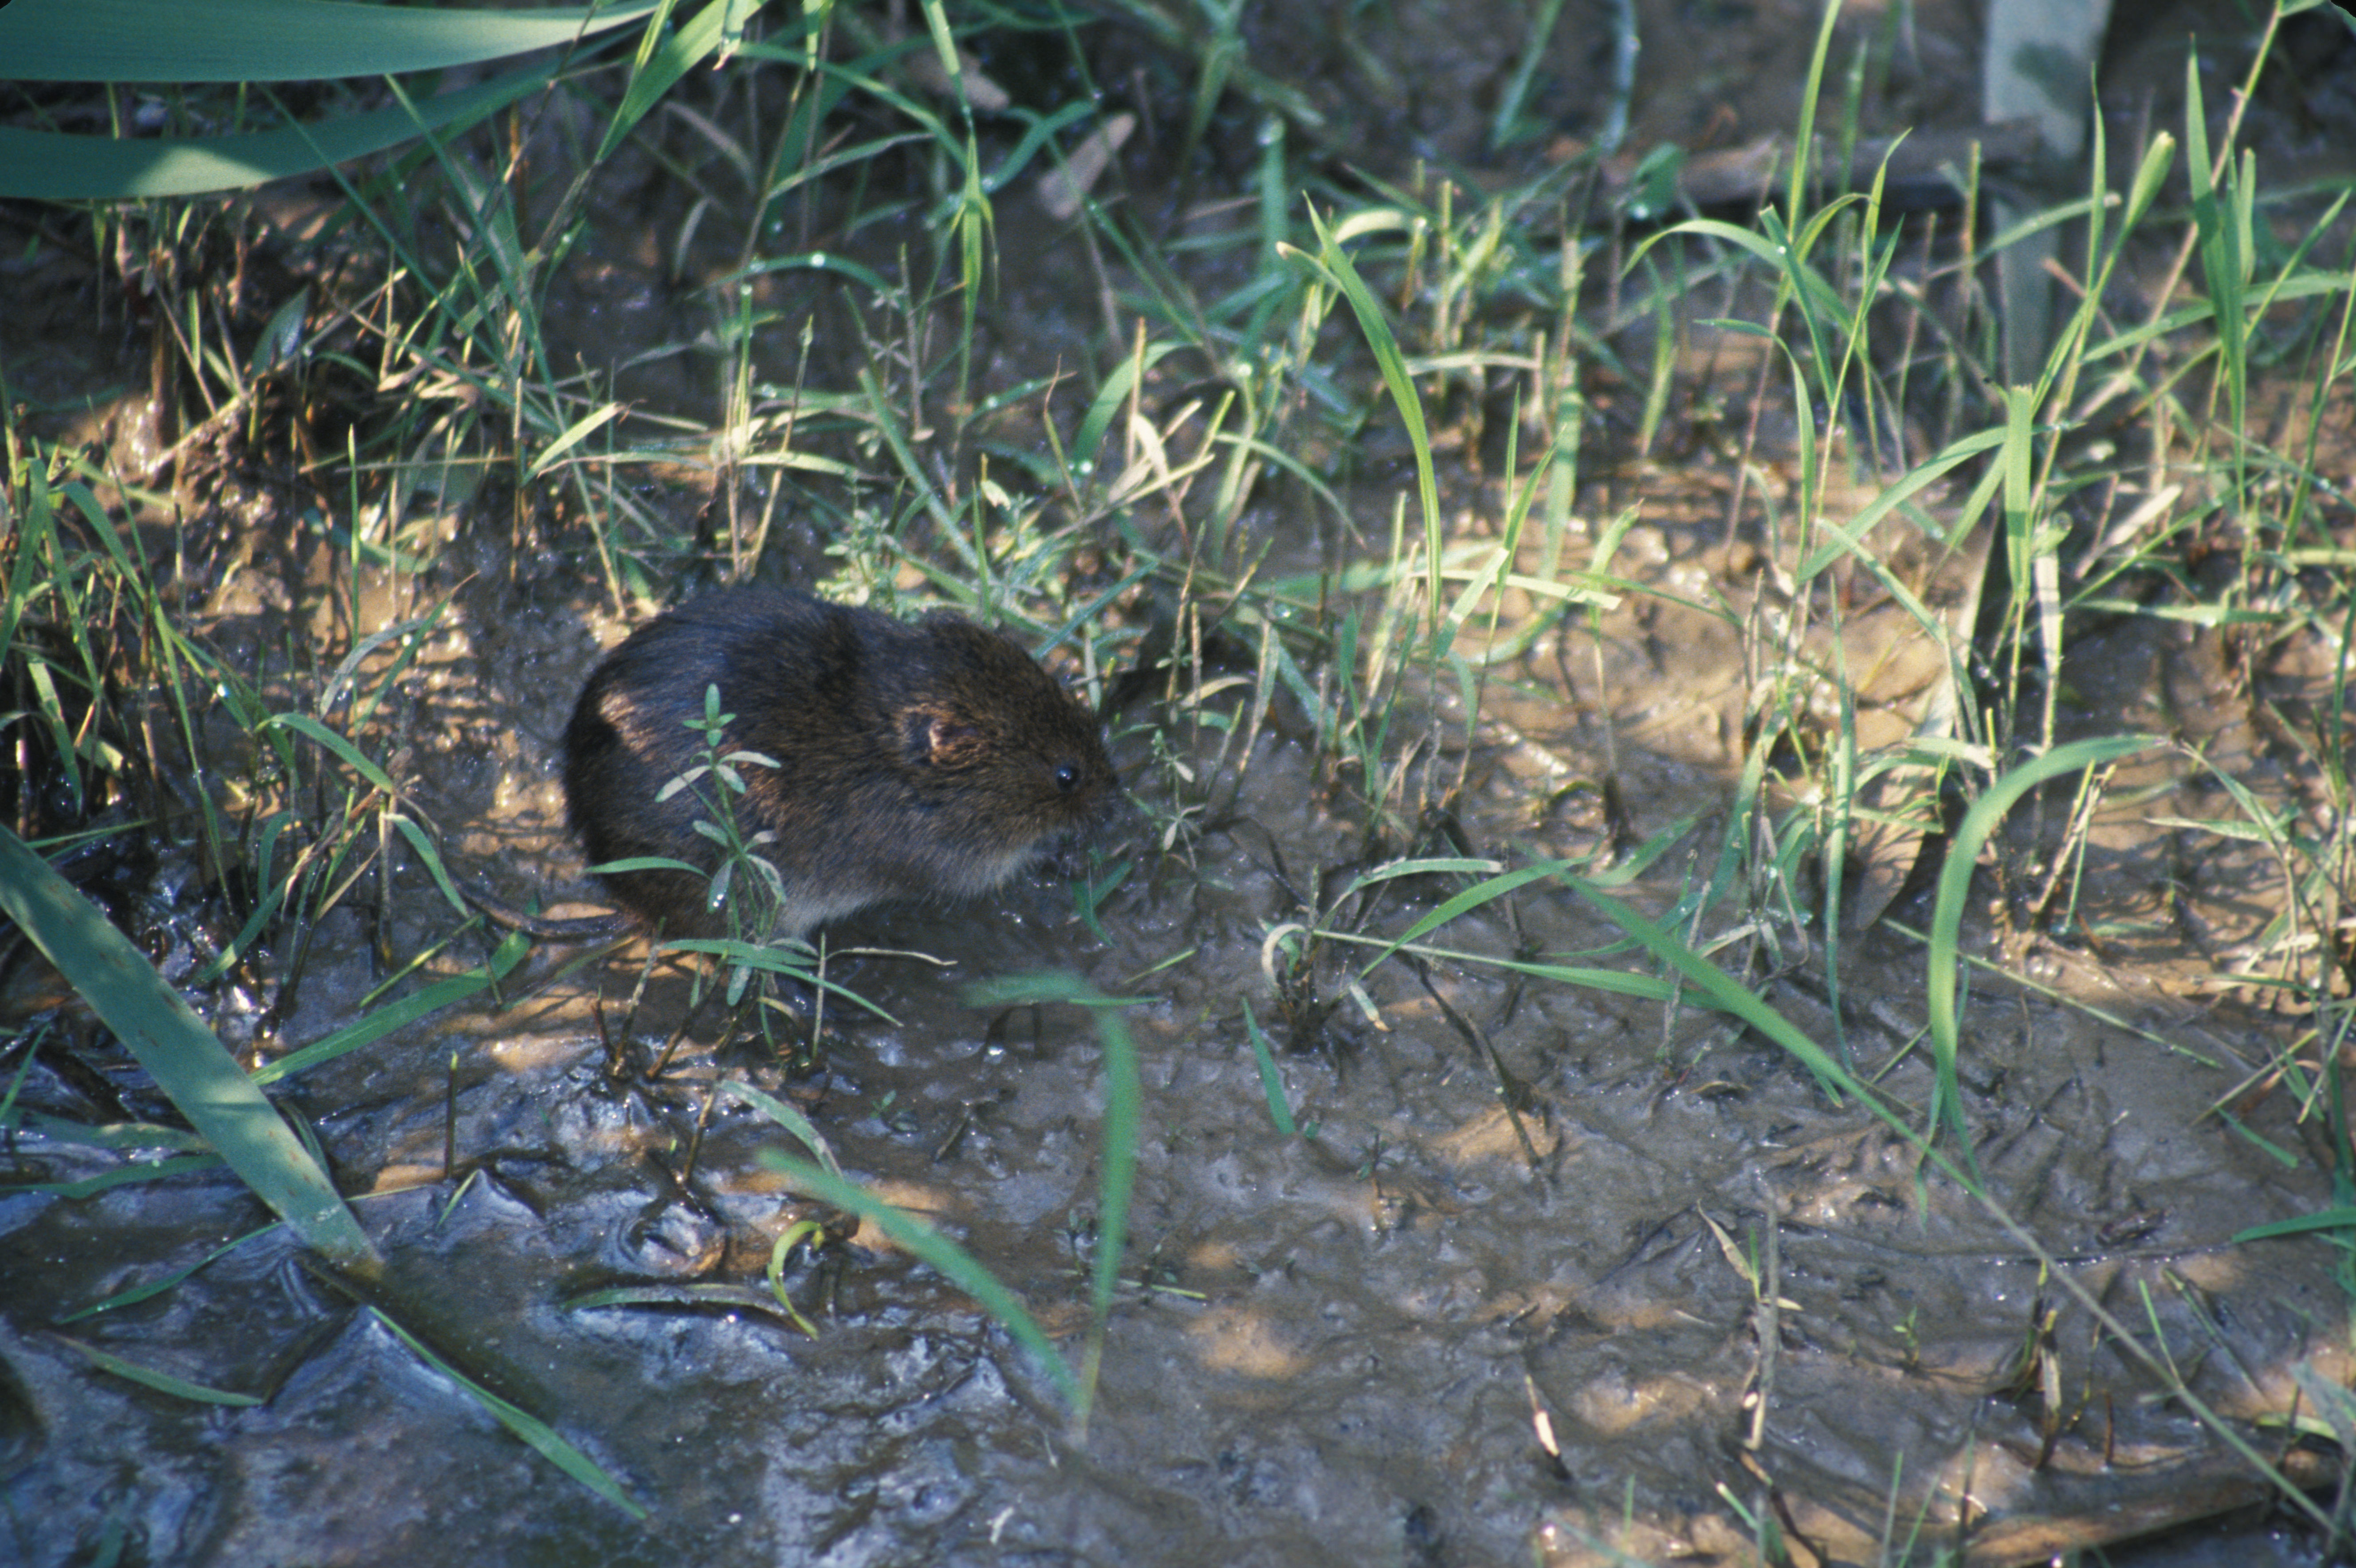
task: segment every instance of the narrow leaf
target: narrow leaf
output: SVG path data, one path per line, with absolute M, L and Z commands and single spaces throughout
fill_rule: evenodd
M 180 1111 L 259 1197 L 294 1228 L 305 1242 L 338 1264 L 367 1275 L 380 1270 L 382 1262 L 324 1170 L 252 1079 L 124 936 L 12 831 L 0 826 L 0 905 L 75 988 Z
M 54 1337 L 78 1351 L 101 1369 L 160 1392 L 196 1402 L 237 1407 L 252 1407 L 264 1402 L 259 1396 L 215 1389 L 139 1365 L 70 1337 L 60 1335 Z
M 620 1507 L 637 1520 L 648 1518 L 648 1510 L 630 1498 L 614 1478 L 544 1422 L 466 1377 L 383 1312 L 371 1306 L 370 1315 L 423 1361 L 453 1381 L 482 1405 L 498 1422 L 584 1487 Z

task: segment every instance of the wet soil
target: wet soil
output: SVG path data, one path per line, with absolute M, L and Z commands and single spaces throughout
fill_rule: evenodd
M 1629 597 L 1594 628 L 1566 621 L 1497 669 L 1469 742 L 1444 693 L 1418 700 L 1458 726 L 1433 766 L 1466 780 L 1448 822 L 1374 846 L 1354 781 L 1276 722 L 1222 779 L 1221 808 L 1082 921 L 1064 884 L 1043 876 L 983 907 L 879 910 L 830 932 L 838 976 L 892 1017 L 842 1016 L 811 1069 L 700 1032 L 660 1079 L 637 1074 L 684 1015 L 685 981 L 665 969 L 633 1009 L 639 951 L 572 969 L 537 954 L 498 1006 L 459 1005 L 283 1085 L 394 1268 L 384 1294 L 360 1301 L 271 1232 L 141 1304 L 70 1322 L 75 1308 L 198 1262 L 262 1219 L 218 1170 L 67 1200 L 0 1192 L 0 1534 L 15 1561 L 187 1563 L 1454 1563 L 1758 1561 L 1771 1534 L 1804 1561 L 2024 1561 L 2267 1505 L 2251 1451 L 2309 1483 L 2328 1474 L 2286 1423 L 2351 1368 L 2339 1253 L 2312 1236 L 2236 1245 L 2237 1232 L 2328 1206 L 2326 1134 L 2268 1077 L 2307 1024 L 2214 977 L 2259 948 L 2281 875 L 2260 847 L 2166 825 L 2222 815 L 2212 775 L 2157 751 L 2124 768 L 2094 830 L 2079 943 L 1983 932 L 1964 1039 L 1965 1117 L 1995 1211 L 1924 1166 L 1909 1143 L 1721 1014 L 1459 961 L 1417 966 L 1301 929 L 1395 938 L 1457 888 L 1433 876 L 1333 895 L 1398 853 L 1468 853 L 1514 865 L 1672 834 L 1633 896 L 1657 908 L 1714 856 L 1743 745 L 1750 682 L 1730 622 L 1667 597 Z M 596 897 L 562 832 L 556 743 L 579 679 L 627 627 L 593 569 L 570 557 L 517 557 L 470 519 L 426 585 L 361 573 L 367 625 L 450 604 L 402 686 L 402 778 L 452 865 L 511 901 Z M 744 1080 L 801 1104 L 854 1178 L 952 1234 L 1076 1347 L 1096 1221 L 1101 1045 L 1079 1009 L 975 1006 L 969 983 L 1050 969 L 1130 998 L 1145 1101 L 1125 1277 L 1087 1432 L 1071 1429 L 1044 1375 L 968 1298 L 867 1230 L 785 1271 L 815 1339 L 759 1300 L 775 1239 L 811 1210 L 760 1157 L 789 1140 L 719 1085 Z M 2327 652 L 2277 649 L 2246 700 L 2215 633 L 2124 618 L 2083 628 L 2065 716 L 2082 733 L 2170 730 L 2265 799 L 2307 808 L 2298 758 L 2266 714 L 2334 701 Z M 1919 943 L 1861 919 L 1827 955 L 1788 929 L 1693 933 L 1790 1020 L 1916 1112 L 1933 1101 Z M 1697 605 L 1770 603 L 1756 544 L 1728 533 L 1731 456 L 1697 435 L 1671 460 L 1617 452 L 1578 498 L 1584 527 L 1643 501 L 1613 569 Z M 1650 58 L 1690 62 L 1681 92 L 1640 77 L 1643 134 L 1699 141 L 1789 125 L 1813 5 L 1642 5 Z M 345 910 L 315 930 L 290 1013 L 263 1030 L 253 1001 L 208 999 L 225 1039 L 283 1056 L 350 1022 L 392 953 L 434 950 L 460 923 L 412 864 L 370 923 Z M 1405 101 L 1434 156 L 1457 152 L 1501 59 L 1462 26 L 1304 74 L 1337 124 L 1385 100 L 1355 83 L 1433 59 Z M 294 542 L 203 585 L 209 640 L 260 665 L 297 637 L 337 637 L 323 553 Z M 1440 933 L 1458 952 L 1642 968 L 1574 892 L 1542 881 Z M 1844 627 L 1869 746 L 1911 729 L 1929 680 L 1910 618 L 1862 596 Z M 417 1359 L 372 1307 L 582 1447 L 651 1511 L 643 1520 L 591 1496 Z M 1918 5 L 1887 123 L 1966 122 L 1967 8 Z M 1033 368 L 1090 341 L 1095 305 L 1071 251 L 1003 263 Z M 1182 802 L 1152 742 L 1207 768 L 1218 733 L 1147 702 L 1116 718 L 1115 750 L 1149 806 Z M 82 1345 L 263 1402 L 234 1409 L 177 1401 L 95 1370 Z M 614 294 L 563 326 L 585 340 L 648 299 L 627 228 L 605 236 Z M 113 1169 L 115 1155 L 27 1132 L 10 1144 L 19 1173 L 58 1182 Z M 1694 328 L 1695 406 L 1751 395 L 1740 344 Z M 1944 614 L 1966 601 L 1977 558 L 1922 550 L 1912 585 Z M 1299 566 L 1318 558 L 1309 523 L 1278 498 L 1248 519 Z M 1274 1128 L 1249 1031 L 1267 1029 L 1301 1138 Z M 24 1079 L 28 1108 L 88 1106 L 43 1059 Z M 102 1040 L 87 1046 L 143 1116 L 157 1113 Z M 1450 489 L 1502 512 L 1474 456 Z M 2233 1538 L 2239 1562 L 2298 1551 L 2258 1530 Z M 1891 881 L 1890 920 L 1919 929 L 1926 909 Z M 466 934 L 432 966 L 454 972 L 487 950 Z M 1569 40 L 1556 46 L 1566 84 L 1596 63 Z M 1379 537 L 1390 492 L 1351 493 Z M 109 407 L 117 434 L 143 426 L 136 394 Z M 615 1285 L 643 1287 L 638 1305 L 578 1305 Z M 1789 478 L 1769 412 L 1769 478 Z

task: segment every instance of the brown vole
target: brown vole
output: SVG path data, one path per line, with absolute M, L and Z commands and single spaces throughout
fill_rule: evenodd
M 732 798 L 740 832 L 783 877 L 775 931 L 790 937 L 884 899 L 979 896 L 1001 885 L 1051 841 L 1089 829 L 1118 800 L 1118 785 L 1093 715 L 1012 640 L 945 611 L 911 623 L 786 590 L 739 587 L 700 597 L 638 628 L 592 672 L 566 731 L 564 779 L 571 822 L 594 865 L 649 855 L 697 865 L 704 874 L 635 870 L 604 876 L 619 903 L 671 936 L 719 934 L 728 923 L 710 908 L 710 875 L 721 860 L 719 845 L 696 829 L 720 784 L 709 775 L 661 800 L 666 786 L 704 761 L 705 691 L 716 685 L 721 712 L 733 715 L 720 749 L 762 754 L 776 765 L 742 764 L 747 792 Z

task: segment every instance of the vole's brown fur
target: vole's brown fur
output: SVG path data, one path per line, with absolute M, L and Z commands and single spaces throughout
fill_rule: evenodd
M 593 864 L 664 855 L 700 866 L 706 875 L 647 870 L 605 875 L 617 901 L 670 935 L 717 934 L 726 923 L 709 908 L 709 874 L 719 865 L 719 847 L 694 828 L 720 784 L 709 776 L 659 801 L 664 786 L 703 761 L 705 689 L 716 685 L 728 725 L 721 750 L 762 753 L 777 766 L 743 765 L 748 792 L 734 800 L 741 832 L 782 875 L 785 892 L 775 929 L 792 936 L 882 900 L 977 896 L 1001 886 L 1052 840 L 1087 831 L 1118 800 L 1118 785 L 1093 716 L 1012 640 L 945 611 L 912 623 L 782 590 L 742 587 L 701 597 L 638 628 L 593 671 L 566 731 L 564 778 L 571 822 Z

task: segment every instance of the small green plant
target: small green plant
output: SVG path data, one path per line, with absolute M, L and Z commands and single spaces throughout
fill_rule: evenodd
M 798 1047 L 814 1051 L 823 1022 L 823 999 L 831 993 L 887 1019 L 881 1008 L 826 977 L 824 953 L 802 938 L 777 936 L 778 915 L 788 900 L 783 871 L 762 853 L 776 837 L 767 829 L 748 832 L 738 804 L 749 793 L 748 767 L 778 768 L 777 760 L 755 751 L 727 748 L 727 736 L 736 715 L 723 710 L 717 684 L 707 686 L 703 712 L 683 722 L 702 739 L 702 759 L 662 785 L 658 802 L 688 793 L 704 811 L 692 828 L 714 847 L 710 866 L 668 857 L 636 857 L 594 867 L 595 872 L 669 872 L 707 879 L 707 908 L 724 921 L 722 936 L 670 939 L 663 942 L 663 950 L 708 956 L 725 974 L 721 994 L 732 1015 L 742 1018 L 747 995 L 753 997 L 752 1021 L 766 1044 L 783 1054 L 777 1022 L 797 1013 L 778 992 L 781 981 L 807 986 L 817 999 L 807 1036 Z M 649 1068 L 650 1077 L 663 1071 L 684 1030 Z M 691 1019 L 701 1003 L 704 972 L 699 968 Z

